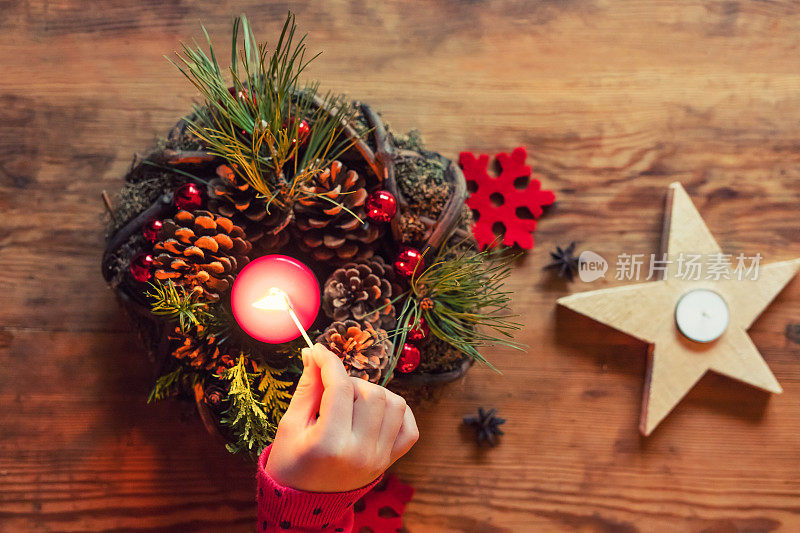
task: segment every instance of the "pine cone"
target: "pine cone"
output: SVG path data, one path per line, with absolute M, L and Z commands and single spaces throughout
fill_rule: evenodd
M 374 327 L 388 329 L 393 328 L 396 322 L 395 309 L 392 303 L 392 296 L 400 294 L 400 288 L 394 281 L 394 271 L 379 255 L 356 263 L 349 263 L 333 272 L 325 283 L 322 299 L 322 306 L 327 315 L 337 321 L 349 319 L 369 323 Z
M 236 358 L 221 350 L 214 335 L 204 335 L 204 326 L 196 326 L 184 335 L 179 327 L 175 327 L 175 334 L 169 338 L 179 344 L 171 353 L 175 358 L 194 369 L 205 369 L 216 375 L 220 375 L 227 369 L 233 367 L 236 363 Z
M 352 170 L 348 171 L 339 161 L 334 161 L 331 166 L 313 179 L 311 184 L 301 187 L 301 197 L 295 204 L 294 210 L 295 220 L 294 228 L 301 247 L 320 261 L 331 260 L 344 261 L 368 258 L 374 254 L 372 243 L 380 237 L 382 226 L 375 224 L 366 217 L 365 201 L 367 197 L 364 178 Z M 352 215 L 360 217 L 361 222 Z
M 258 196 L 257 192 L 228 165 L 219 165 L 216 171 L 216 176 L 209 181 L 207 188 L 209 209 L 230 219 L 243 229 L 247 240 L 251 242 L 255 248 L 264 253 L 277 251 L 289 241 L 288 231 L 283 231 L 291 218 L 291 210 L 281 210 L 275 205 L 270 206 L 268 213 L 266 202 Z
M 376 383 L 380 381 L 383 373 L 389 363 L 391 352 L 391 343 L 385 331 L 381 329 L 375 329 L 368 323 L 364 326 L 353 320 L 347 320 L 343 322 L 335 322 L 330 325 L 323 334 L 318 337 L 316 341 L 327 347 L 343 361 L 345 367 L 350 375 Z
M 235 275 L 249 260 L 247 256 L 253 246 L 244 237 L 244 231 L 229 219 L 206 211 L 179 211 L 173 218 L 165 221 L 154 249 L 155 278 L 159 280 L 172 280 L 176 285 L 189 287 L 193 290 L 202 291 L 203 295 L 212 301 L 217 301 L 220 294 L 230 289 Z
M 219 415 L 226 410 L 229 385 L 229 381 L 210 377 L 205 382 L 203 386 L 203 401 L 215 415 Z

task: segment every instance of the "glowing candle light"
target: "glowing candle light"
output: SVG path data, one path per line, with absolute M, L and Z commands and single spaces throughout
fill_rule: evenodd
M 311 347 L 312 343 L 305 331 L 313 324 L 320 306 L 320 290 L 316 279 L 308 267 L 293 258 L 282 255 L 268 255 L 252 261 L 241 270 L 234 282 L 231 294 L 232 310 L 237 323 L 252 337 L 263 342 L 272 343 L 281 343 L 290 341 L 301 335 Z
M 299 320 L 286 293 L 280 289 L 272 287 L 265 297 L 253 303 L 254 308 L 266 310 L 286 310 L 310 348 L 313 348 L 313 344 L 306 332 L 303 326 Z

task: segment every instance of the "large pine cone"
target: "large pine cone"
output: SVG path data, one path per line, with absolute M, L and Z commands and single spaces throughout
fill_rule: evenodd
M 365 188 L 365 179 L 353 170 L 348 171 L 339 161 L 334 161 L 330 166 L 301 188 L 301 197 L 295 204 L 294 210 L 295 220 L 294 229 L 299 239 L 299 245 L 306 251 L 312 253 L 315 258 L 322 261 L 330 260 L 343 261 L 368 258 L 374 254 L 372 243 L 380 237 L 382 226 L 375 224 L 366 217 L 365 202 L 368 194 Z M 353 214 L 359 217 L 360 222 Z
M 266 202 L 258 196 L 257 192 L 228 165 L 219 165 L 216 171 L 216 177 L 210 179 L 207 188 L 209 209 L 231 219 L 234 223 L 243 229 L 247 240 L 262 253 L 274 252 L 283 247 L 289 240 L 289 233 L 285 229 L 291 218 L 291 210 L 286 209 L 282 210 L 275 205 L 270 206 L 268 213 Z
M 232 285 L 235 275 L 249 260 L 247 255 L 253 246 L 244 238 L 244 233 L 241 227 L 234 225 L 230 219 L 204 211 L 179 211 L 173 218 L 165 221 L 154 249 L 155 278 L 162 281 L 171 280 L 178 286 L 185 286 L 200 292 L 211 301 L 217 301 L 221 293 L 228 291 Z
M 325 346 L 340 358 L 351 376 L 367 380 L 374 383 L 379 383 L 391 357 L 391 343 L 385 331 L 381 329 L 375 329 L 368 323 L 363 326 L 354 320 L 347 320 L 343 322 L 334 322 L 316 340 Z
M 394 270 L 379 256 L 374 257 L 355 263 L 349 263 L 333 272 L 324 285 L 322 299 L 322 306 L 327 315 L 337 321 L 353 319 L 359 322 L 366 322 L 377 328 L 389 329 L 395 326 L 396 320 L 392 297 L 400 294 L 400 287 L 395 282 Z
M 214 335 L 204 335 L 204 326 L 194 326 L 186 334 L 182 333 L 179 327 L 175 328 L 174 334 L 169 339 L 176 343 L 177 347 L 173 349 L 172 355 L 181 362 L 197 370 L 204 369 L 215 375 L 220 375 L 227 369 L 233 367 L 236 363 L 237 359 L 221 350 Z

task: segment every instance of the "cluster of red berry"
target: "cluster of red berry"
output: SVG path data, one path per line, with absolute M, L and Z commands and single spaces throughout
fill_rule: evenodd
M 417 368 L 420 362 L 420 351 L 416 344 L 426 339 L 430 331 L 429 327 L 423 318 L 419 317 L 417 323 L 409 328 L 406 338 L 407 342 L 403 345 L 396 367 L 401 373 L 407 373 L 411 372 Z M 419 250 L 407 247 L 401 251 L 394 263 L 394 269 L 399 275 L 409 279 L 420 272 L 424 267 L 424 259 L 423 255 Z

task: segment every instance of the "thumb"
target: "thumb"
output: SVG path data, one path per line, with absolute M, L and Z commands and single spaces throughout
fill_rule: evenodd
M 391 451 L 390 456 L 392 464 L 410 450 L 419 438 L 419 432 L 414 415 L 410 408 L 406 406 L 403 423 Z
M 305 426 L 314 421 L 318 413 L 323 391 L 320 369 L 310 352 L 309 348 L 302 348 L 302 354 L 304 369 L 289 406 L 284 416 L 288 420 Z

